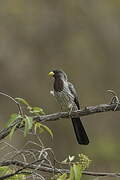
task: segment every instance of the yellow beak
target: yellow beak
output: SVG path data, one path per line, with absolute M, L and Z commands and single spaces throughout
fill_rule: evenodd
M 52 71 L 47 74 L 50 76 L 54 76 L 54 72 Z

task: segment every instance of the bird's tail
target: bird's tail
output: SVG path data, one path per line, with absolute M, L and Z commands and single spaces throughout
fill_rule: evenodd
M 89 140 L 84 128 L 80 119 L 81 118 L 72 118 L 72 122 L 74 127 L 74 129 L 78 143 L 80 144 L 87 145 L 89 144 Z

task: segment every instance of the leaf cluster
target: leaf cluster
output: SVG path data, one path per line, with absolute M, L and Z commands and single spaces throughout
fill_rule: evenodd
M 53 139 L 53 134 L 50 128 L 45 125 L 42 123 L 38 122 L 34 122 L 33 120 L 33 116 L 36 116 L 45 114 L 42 108 L 38 107 L 32 107 L 25 99 L 21 98 L 15 98 L 15 99 L 19 104 L 20 102 L 21 111 L 22 109 L 22 114 L 18 113 L 15 113 L 11 115 L 9 120 L 8 121 L 6 125 L 8 127 L 12 125 L 17 119 L 21 119 L 20 127 L 24 127 L 24 136 L 28 136 L 27 135 L 33 127 L 35 133 L 41 133 L 45 131 L 49 133 Z M 10 139 L 11 139 L 17 127 L 17 124 L 15 124 L 11 129 L 10 133 L 9 134 Z M 23 110 L 22 106 L 25 106 L 26 111 L 23 112 Z
M 87 156 L 83 154 L 79 154 L 78 157 L 79 157 L 79 161 L 77 162 L 73 162 L 75 158 L 75 156 L 70 156 L 63 161 L 61 162 L 64 164 L 69 164 L 70 168 L 70 174 L 64 173 L 61 175 L 59 174 L 54 177 L 54 179 L 61 180 L 81 180 L 83 170 L 84 170 L 89 167 L 89 165 L 91 161 Z

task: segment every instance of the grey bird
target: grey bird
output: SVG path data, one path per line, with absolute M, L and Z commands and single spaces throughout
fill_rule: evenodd
M 72 111 L 79 110 L 80 108 L 78 97 L 75 89 L 72 83 L 68 82 L 67 76 L 64 71 L 60 70 L 55 70 L 53 71 L 52 71 L 47 75 L 55 77 L 54 78 L 54 84 L 53 88 L 54 90 L 50 92 L 56 97 L 56 98 L 61 107 L 62 111 L 66 111 L 70 112 Z M 72 120 L 73 125 L 74 129 L 78 144 L 87 145 L 89 144 L 89 140 L 84 128 L 80 119 L 81 118 L 71 118 Z

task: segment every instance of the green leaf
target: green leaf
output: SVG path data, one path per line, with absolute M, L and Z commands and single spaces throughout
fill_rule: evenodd
M 21 118 L 22 118 L 20 114 L 13 113 L 15 114 L 11 114 L 10 118 L 6 124 L 6 127 L 10 126 L 16 119 Z
M 0 167 L 0 176 L 6 175 L 7 173 L 11 173 L 11 169 L 9 167 L 5 166 L 4 167 Z
M 38 122 L 37 123 L 36 122 L 34 127 L 35 135 L 37 133 L 37 129 L 40 129 L 40 123 Z
M 57 180 L 66 180 L 67 176 L 67 174 L 65 172 L 64 174 L 58 177 Z
M 26 136 L 31 128 L 32 128 L 33 124 L 33 118 L 25 115 L 25 118 L 23 120 L 25 123 L 24 136 Z
M 30 113 L 39 114 L 43 115 L 44 113 L 43 109 L 39 107 L 32 107 L 30 111 Z
M 33 111 L 38 113 L 42 111 L 44 111 L 39 107 L 33 107 L 32 109 Z
M 39 133 L 42 133 L 43 131 L 47 131 L 51 136 L 53 139 L 53 134 L 51 130 L 51 129 L 44 125 L 38 122 L 36 124 L 35 122 L 35 126 L 34 129 L 36 134 L 37 130 L 38 129 L 39 129 Z
M 27 176 L 26 178 L 26 175 L 20 174 L 18 175 L 17 175 L 7 178 L 7 180 L 26 180 Z
M 18 102 L 23 104 L 27 106 L 31 106 L 29 104 L 25 99 L 21 98 L 17 97 L 19 98 L 15 98 Z
M 40 128 L 40 123 L 38 122 L 36 123 L 35 123 L 34 127 L 35 135 L 37 133 L 37 129 Z
M 74 174 L 75 178 L 75 180 L 80 180 L 82 175 L 82 171 L 81 166 L 80 164 L 74 164 L 73 167 Z
M 17 126 L 17 124 L 14 126 L 13 126 L 9 134 L 10 140 L 11 140 L 14 132 Z
M 69 180 L 75 180 L 74 169 L 73 171 L 73 166 L 71 166 L 70 169 L 70 175 Z
M 40 124 L 40 127 L 42 127 L 42 129 L 48 132 L 51 136 L 53 139 L 53 134 L 50 128 L 49 129 L 46 125 Z
M 3 166 L 5 167 L 0 167 L 0 177 L 10 174 L 15 172 L 15 170 L 13 170 L 7 166 Z M 15 175 L 8 178 L 6 179 L 9 180 L 26 180 L 27 175 L 21 174 L 17 175 Z

